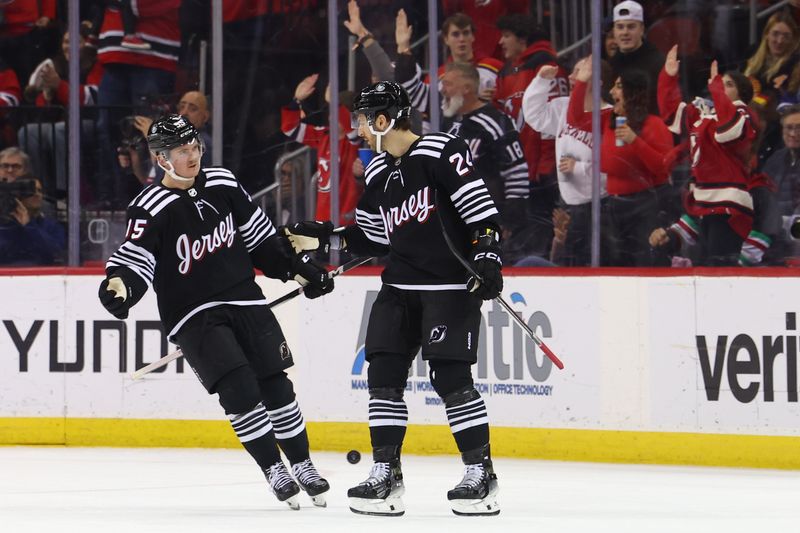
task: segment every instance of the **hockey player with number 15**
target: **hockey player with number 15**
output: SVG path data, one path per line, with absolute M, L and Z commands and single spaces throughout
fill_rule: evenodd
M 197 131 L 185 116 L 168 115 L 153 122 L 147 138 L 150 150 L 166 173 L 162 182 L 148 186 L 128 205 L 128 229 L 124 242 L 106 263 L 107 278 L 100 285 L 99 296 L 102 304 L 118 319 L 126 319 L 129 308 L 138 302 L 151 284 L 156 291 L 160 316 L 169 339 L 179 345 L 188 363 L 209 393 L 216 393 L 239 439 L 263 471 L 274 494 L 295 509 L 299 508 L 296 496 L 302 487 L 318 506 L 324 506 L 328 483 L 318 474 L 309 457 L 309 445 L 304 421 L 285 370 L 293 365 L 292 356 L 279 325 L 254 278 L 254 265 L 269 277 L 286 281 L 293 278 L 305 286 L 304 294 L 311 299 L 332 291 L 333 283 L 324 267 L 311 260 L 307 254 L 294 254 L 285 236 L 279 235 L 266 215 L 256 206 L 231 172 L 222 168 L 200 168 L 203 147 Z M 281 460 L 278 444 L 291 462 L 294 480 Z
M 392 82 L 380 82 L 363 89 L 353 103 L 359 134 L 377 154 L 365 170 L 366 189 L 356 209 L 356 224 L 335 230 L 330 222 L 301 222 L 284 229 L 296 251 L 343 249 L 357 255 L 390 255 L 382 277 L 383 285 L 371 310 L 366 338 L 369 395 L 369 424 L 374 463 L 368 479 L 348 491 L 351 510 L 357 513 L 396 516 L 405 513 L 401 497 L 404 490 L 400 458 L 408 417 L 403 395 L 411 363 L 419 349 L 429 364 L 431 383 L 445 405 L 448 421 L 466 467 L 463 479 L 447 495 L 454 513 L 461 515 L 498 515 L 497 484 L 490 455 L 488 418 L 484 402 L 473 383 L 471 366 L 476 362 L 482 300 L 496 298 L 502 289 L 498 212 L 482 179 L 474 170 L 469 149 L 462 139 L 441 132 L 419 137 L 410 131 L 410 101 L 403 88 Z M 443 231 L 468 259 L 483 282 L 471 277 L 449 249 Z

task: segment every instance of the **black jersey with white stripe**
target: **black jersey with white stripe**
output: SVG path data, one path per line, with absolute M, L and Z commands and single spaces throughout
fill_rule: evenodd
M 386 151 L 374 157 L 365 171 L 366 188 L 356 209 L 356 224 L 347 227 L 344 232 L 348 250 L 359 255 L 389 254 L 388 263 L 382 274 L 383 283 L 400 288 L 418 290 L 448 290 L 463 289 L 468 276 L 464 268 L 451 253 L 442 234 L 442 224 L 463 257 L 470 251 L 469 231 L 472 226 L 499 226 L 498 212 L 483 180 L 473 166 L 471 153 L 464 141 L 447 133 L 435 133 L 422 136 L 398 159 Z
M 127 267 L 154 289 L 157 294 L 159 312 L 166 331 L 170 339 L 190 317 L 205 309 L 221 305 L 267 305 L 264 296 L 254 279 L 254 265 L 249 254 L 277 233 L 272 222 L 252 201 L 248 194 L 230 171 L 222 168 L 207 168 L 200 171 L 193 186 L 186 190 L 168 188 L 159 183 L 148 186 L 128 205 L 128 224 L 125 240 L 107 262 L 106 269 L 110 278 L 119 267 Z
M 485 180 L 495 202 L 501 206 L 505 201 L 520 198 L 528 198 L 529 192 L 528 166 L 519 139 L 519 135 L 510 117 L 488 104 L 472 112 L 446 122 L 444 130 L 465 140 L 469 147 L 476 167 Z

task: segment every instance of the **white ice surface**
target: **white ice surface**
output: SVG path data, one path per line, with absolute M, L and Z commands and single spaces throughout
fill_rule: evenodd
M 352 514 L 347 507 L 346 489 L 364 479 L 371 464 L 366 460 L 355 466 L 346 462 L 344 453 L 314 453 L 315 463 L 332 485 L 326 509 L 314 508 L 303 494 L 301 511 L 293 511 L 273 497 L 261 473 L 243 450 L 63 448 L 59 447 L 0 447 L 0 533 L 42 533 L 259 532 L 292 533 L 361 531 L 378 533 L 557 532 L 661 532 L 680 533 L 751 532 L 763 533 L 800 531 L 800 472 L 736 469 L 592 464 L 496 459 L 502 512 L 498 517 L 466 518 L 452 516 L 444 494 L 461 478 L 462 468 L 457 457 L 404 457 L 406 515 L 398 518 L 367 517 Z

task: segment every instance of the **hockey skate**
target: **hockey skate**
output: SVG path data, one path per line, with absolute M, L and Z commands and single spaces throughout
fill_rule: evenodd
M 453 513 L 460 516 L 487 516 L 498 515 L 501 511 L 496 497 L 499 491 L 496 475 L 493 470 L 492 464 L 490 460 L 483 463 L 465 465 L 465 473 L 463 479 L 452 489 L 447 494 Z
M 359 514 L 386 516 L 402 516 L 405 510 L 401 497 L 404 492 L 403 480 L 399 459 L 389 462 L 375 462 L 367 479 L 355 487 L 348 489 L 349 505 L 352 512 Z
M 324 494 L 330 489 L 329 484 L 325 479 L 321 477 L 310 459 L 307 459 L 299 463 L 292 465 L 291 469 L 293 475 L 301 489 L 306 492 L 311 499 L 314 505 L 320 507 L 326 507 L 327 505 Z
M 283 462 L 279 461 L 263 471 L 268 481 L 272 491 L 275 494 L 279 501 L 287 503 L 292 510 L 299 510 L 300 507 L 297 495 L 301 490 L 292 478 Z

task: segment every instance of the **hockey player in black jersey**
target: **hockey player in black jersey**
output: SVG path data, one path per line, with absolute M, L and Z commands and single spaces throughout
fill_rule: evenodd
M 260 466 L 277 498 L 297 510 L 300 487 L 308 493 L 316 505 L 324 506 L 328 482 L 320 477 L 309 457 L 309 445 L 304 421 L 285 370 L 293 364 L 292 355 L 279 325 L 254 279 L 254 265 L 269 277 L 286 281 L 293 278 L 305 286 L 304 294 L 311 299 L 332 291 L 333 283 L 324 267 L 305 254 L 294 254 L 285 236 L 279 235 L 266 215 L 256 206 L 231 172 L 223 168 L 200 168 L 203 147 L 196 129 L 181 115 L 169 115 L 156 120 L 149 129 L 148 145 L 166 173 L 162 182 L 148 186 L 129 204 L 127 233 L 124 241 L 106 264 L 107 277 L 102 283 L 98 295 L 105 308 L 119 319 L 126 319 L 129 308 L 137 303 L 151 284 L 157 294 L 159 313 L 169 339 L 179 345 L 185 357 L 208 392 L 216 394 L 242 444 Z M 281 459 L 278 444 L 290 461 L 292 476 Z
M 302 222 L 285 229 L 296 251 L 343 249 L 357 255 L 390 255 L 382 277 L 383 285 L 371 311 L 366 339 L 369 394 L 369 422 L 374 464 L 367 480 L 348 491 L 351 511 L 362 514 L 403 515 L 402 495 L 404 490 L 400 456 L 408 418 L 403 395 L 411 362 L 420 348 L 429 365 L 432 385 L 444 402 L 448 421 L 466 467 L 463 479 L 446 495 L 456 515 L 491 515 L 499 513 L 496 478 L 490 458 L 488 417 L 484 403 L 473 382 L 470 366 L 476 362 L 482 300 L 498 297 L 502 284 L 498 212 L 481 177 L 474 170 L 469 149 L 463 141 L 449 134 L 435 133 L 420 137 L 409 131 L 410 102 L 404 90 L 393 82 L 380 82 L 363 89 L 353 104 L 360 134 L 377 153 L 365 171 L 366 188 L 356 210 L 356 224 L 334 230 L 330 222 Z M 444 230 L 484 281 L 469 277 L 445 242 Z

